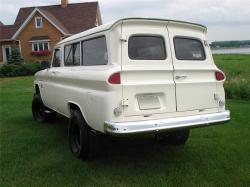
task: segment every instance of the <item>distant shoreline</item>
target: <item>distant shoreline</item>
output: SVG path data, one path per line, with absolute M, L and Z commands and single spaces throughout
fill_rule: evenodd
M 230 49 L 228 50 L 233 49 L 241 49 L 250 48 L 250 40 L 230 40 L 226 41 L 216 41 L 212 42 L 209 44 L 212 50 L 217 50 Z
M 231 49 L 241 49 L 250 48 L 250 46 L 243 46 L 239 47 L 223 47 L 217 48 L 211 47 L 211 50 L 218 50 Z
M 221 48 L 211 49 L 213 55 L 214 54 L 245 54 L 250 55 L 250 47 L 240 47 L 236 48 Z

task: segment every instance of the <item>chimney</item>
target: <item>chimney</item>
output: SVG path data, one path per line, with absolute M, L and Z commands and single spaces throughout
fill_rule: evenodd
M 68 0 L 61 0 L 61 7 L 63 8 L 67 8 L 68 2 Z

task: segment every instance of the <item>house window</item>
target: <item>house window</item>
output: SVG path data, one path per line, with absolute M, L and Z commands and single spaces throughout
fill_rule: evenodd
M 49 43 L 47 42 L 33 42 L 32 45 L 32 50 L 33 52 L 44 51 L 48 51 L 49 49 Z
M 42 18 L 43 17 L 35 17 L 35 27 L 38 28 L 42 28 L 43 27 Z
M 46 50 L 49 50 L 49 47 L 47 42 L 45 42 L 43 47 L 45 51 Z
M 39 44 L 35 43 L 33 45 L 33 50 L 31 51 L 38 51 L 38 45 Z

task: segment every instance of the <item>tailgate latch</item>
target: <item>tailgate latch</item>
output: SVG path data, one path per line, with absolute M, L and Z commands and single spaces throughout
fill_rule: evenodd
M 120 36 L 120 41 L 125 42 L 127 42 L 127 37 L 125 36 Z

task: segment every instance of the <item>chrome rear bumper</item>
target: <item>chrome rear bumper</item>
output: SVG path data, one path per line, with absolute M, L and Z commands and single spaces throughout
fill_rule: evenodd
M 222 112 L 207 114 L 191 116 L 180 117 L 155 120 L 142 121 L 130 122 L 105 122 L 104 127 L 104 129 L 105 133 L 110 134 L 118 135 L 140 133 L 145 133 L 163 131 L 168 131 L 189 128 L 203 127 L 211 125 L 218 123 L 226 122 L 230 120 L 230 112 L 231 111 L 227 110 L 223 112 Z

